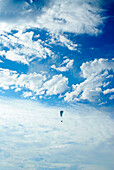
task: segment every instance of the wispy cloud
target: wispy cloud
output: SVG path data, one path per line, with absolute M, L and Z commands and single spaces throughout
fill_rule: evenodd
M 18 31 L 13 35 L 7 35 L 6 33 L 2 34 L 0 38 L 3 48 L 0 52 L 0 55 L 6 57 L 6 59 L 10 59 L 9 60 L 23 63 L 29 65 L 29 64 L 32 60 L 39 59 L 46 59 L 47 57 L 51 57 L 53 56 L 53 52 L 51 51 L 49 47 L 47 47 L 46 43 L 40 39 L 37 40 L 39 41 L 34 41 L 32 40 L 34 32 L 22 32 L 25 30 L 22 30 Z M 7 51 L 4 50 L 5 46 L 7 49 Z
M 33 1 L 33 3 L 29 3 L 25 0 L 18 2 L 10 0 L 5 1 L 1 0 L 3 1 L 0 1 L 0 9 L 1 13 L 0 14 L 0 20 L 5 22 L 9 22 L 11 19 L 11 22 L 15 25 L 18 25 L 21 21 L 21 25 L 30 25 L 36 27 L 45 28 L 49 30 L 54 33 L 67 32 L 72 32 L 77 34 L 81 34 L 85 33 L 95 35 L 101 32 L 101 31 L 98 26 L 103 24 L 103 19 L 102 14 L 101 16 L 102 11 L 99 4 L 100 4 L 98 0 L 96 1 L 92 1 L 88 0 L 84 1 L 80 0 L 72 1 L 74 0 L 66 0 L 65 2 L 60 0 L 56 1 Z M 27 24 L 28 19 L 29 20 L 29 24 Z M 15 23 L 16 20 L 16 24 Z
M 90 4 L 88 0 L 84 1 L 78 1 L 80 0 L 75 1 L 71 0 L 63 1 L 58 0 L 60 1 L 54 1 L 53 6 L 50 8 L 46 9 L 44 8 L 45 11 L 44 12 L 39 18 L 38 16 L 38 21 L 39 25 L 48 29 L 53 32 L 71 32 L 79 34 L 87 33 L 90 34 L 96 34 L 100 32 L 100 31 L 97 27 L 104 22 L 100 14 L 101 11 L 99 7 L 98 8 L 98 3 L 95 3 L 95 1 L 92 1 Z
M 69 68 L 70 70 L 73 66 L 74 60 L 73 59 L 71 60 L 65 57 L 65 61 L 64 59 L 61 65 L 60 63 L 58 67 L 57 67 L 54 65 L 53 65 L 50 67 L 58 71 L 62 72 L 69 71 Z

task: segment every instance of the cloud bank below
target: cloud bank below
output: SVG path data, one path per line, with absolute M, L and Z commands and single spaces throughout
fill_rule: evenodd
M 0 147 L 1 158 L 0 163 L 0 167 L 3 169 L 12 168 L 10 169 L 21 168 L 25 169 L 46 168 L 50 169 L 53 168 L 68 168 L 66 169 L 76 168 L 79 170 L 84 170 L 84 168 L 90 167 L 91 170 L 94 167 L 98 169 L 113 169 L 113 161 L 114 155 L 112 151 L 113 139 L 113 130 L 114 122 L 108 113 L 91 108 L 83 105 L 83 107 L 79 105 L 75 108 L 63 108 L 64 112 L 62 124 L 59 116 L 59 112 L 61 107 L 51 107 L 40 104 L 34 102 L 21 100 L 8 100 L 4 99 L 0 99 L 0 104 L 1 112 L 0 116 L 1 122 L 0 130 L 1 134 Z

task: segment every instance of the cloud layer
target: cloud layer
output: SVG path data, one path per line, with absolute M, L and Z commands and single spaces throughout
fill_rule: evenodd
M 58 168 L 83 170 L 87 169 L 87 167 L 91 167 L 90 169 L 97 166 L 97 169 L 109 169 L 113 170 L 113 159 L 114 155 L 112 151 L 113 137 L 113 129 L 114 123 L 109 114 L 83 105 L 83 107 L 79 105 L 75 108 L 63 108 L 64 112 L 63 118 L 63 122 L 61 124 L 61 119 L 59 116 L 59 112 L 61 107 L 51 107 L 39 104 L 34 102 L 21 100 L 12 100 L 0 99 L 0 105 L 1 111 L 0 118 L 1 122 L 0 131 L 0 154 L 1 152 L 0 167 L 3 169 L 7 169 L 7 167 L 13 169 L 44 169 L 42 168 L 49 169 L 51 168 L 54 169 Z

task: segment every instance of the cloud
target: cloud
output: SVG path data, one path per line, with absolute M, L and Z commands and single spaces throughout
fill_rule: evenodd
M 9 87 L 15 84 L 16 84 L 17 79 L 18 75 L 16 71 L 11 71 L 7 69 L 4 69 L 0 68 L 0 87 L 4 89 L 5 90 L 9 89 Z
M 0 69 L 0 87 L 4 89 L 5 90 L 11 89 L 13 90 L 14 88 L 15 92 L 17 92 L 23 90 L 23 95 L 25 98 L 31 96 L 35 97 L 35 96 L 39 95 L 40 96 L 45 95 L 43 94 L 50 96 L 53 95 L 61 94 L 62 93 L 68 89 L 68 78 L 67 78 L 61 74 L 59 75 L 55 75 L 51 78 L 48 77 L 46 73 L 38 73 L 22 74 L 19 75 L 16 71 L 12 71 L 7 69 Z M 29 90 L 29 92 L 27 91 L 25 90 Z M 46 91 L 46 94 L 45 93 Z
M 32 20 L 32 19 L 35 20 L 35 14 L 37 15 L 41 15 L 43 6 L 46 5 L 46 6 L 48 5 L 50 1 L 44 0 L 46 1 L 41 0 L 37 1 L 21 0 L 20 1 L 18 0 L 7 0 L 5 1 L 1 0 L 0 3 L 0 20 L 2 21 L 11 22 L 9 23 L 13 22 L 12 23 L 16 21 L 16 19 L 18 23 L 21 22 L 27 21 L 27 19 Z
M 103 20 L 103 19 L 100 14 L 101 10 L 98 6 L 98 5 L 99 4 L 94 1 L 90 2 L 89 0 L 83 1 L 75 0 L 77 1 L 70 0 L 64 1 L 66 2 L 62 1 L 58 0 L 60 1 L 54 1 L 53 5 L 49 8 L 44 8 L 44 12 L 39 18 L 37 15 L 37 21 L 40 26 L 40 27 L 44 27 L 48 29 L 53 32 L 72 32 L 77 34 L 81 34 L 85 33 L 90 34 L 98 34 L 100 31 L 98 27 L 101 23 L 102 26 Z
M 114 88 L 110 89 L 106 89 L 105 91 L 102 92 L 105 94 L 106 94 L 114 92 Z
M 48 0 L 42 1 L 34 1 L 31 3 L 24 0 L 19 2 L 20 1 L 17 2 L 13 0 L 9 0 L 5 1 L 1 0 L 0 3 L 0 12 L 1 10 L 0 16 L 0 20 L 3 22 L 11 22 L 15 25 L 25 25 L 42 28 L 48 29 L 50 31 L 54 33 L 66 32 L 70 32 L 78 34 L 82 34 L 85 33 L 95 35 L 101 32 L 101 31 L 98 26 L 103 24 L 103 18 L 101 14 L 102 13 L 102 9 L 100 8 L 100 4 L 98 0 L 97 1 L 93 1 L 87 0 L 86 1 L 80 0 L 72 1 L 74 0 L 66 0 L 65 2 L 60 0 L 56 1 L 46 1 Z M 29 19 L 29 24 L 27 23 L 28 21 Z
M 0 164 L 1 169 L 20 169 L 21 166 L 24 169 L 39 169 L 43 168 L 48 169 L 75 169 L 79 170 L 89 167 L 87 168 L 91 169 L 95 167 L 105 169 L 109 169 L 113 170 L 113 160 L 114 156 L 112 148 L 113 142 L 113 132 L 114 120 L 108 115 L 111 115 L 103 110 L 100 111 L 94 108 L 83 105 L 78 105 L 74 108 L 72 107 L 66 108 L 62 105 L 59 107 L 46 106 L 37 102 L 33 102 L 28 100 L 12 100 L 8 98 L 0 98 L 0 108 L 1 112 L 0 117 L 1 122 L 0 131 L 0 151 L 1 155 Z M 60 108 L 62 107 L 64 111 L 63 120 L 62 124 L 59 115 Z
M 111 100 L 114 99 L 114 95 L 111 95 L 109 99 Z
M 4 63 L 3 62 L 0 58 L 0 63 Z
M 45 34 L 45 38 L 46 36 L 49 37 L 45 39 L 47 40 L 43 40 L 42 41 L 43 37 L 40 37 L 40 32 L 36 38 L 35 31 L 36 30 L 31 31 L 23 30 L 25 29 L 20 30 L 16 29 L 14 35 L 12 32 L 15 30 L 10 30 L 10 31 L 6 33 L 7 32 L 2 33 L 0 38 L 1 42 L 1 46 L 0 53 L 1 57 L 4 57 L 9 60 L 16 62 L 25 64 L 30 65 L 32 61 L 40 60 L 44 59 L 58 57 L 54 53 L 52 48 L 53 44 L 56 45 L 58 44 L 60 46 L 68 47 L 69 50 L 77 50 L 77 44 L 74 44 L 64 36 L 60 35 L 57 36 L 58 37 L 62 36 L 62 40 L 59 37 L 54 43 L 53 39 L 56 35 L 51 34 L 47 36 L 46 33 Z M 69 67 L 73 64 L 73 60 L 72 60 L 67 64 L 66 68 L 67 67 L 66 69 L 62 68 L 67 71 L 68 71 Z M 64 38 L 65 41 L 63 41 Z M 66 42 L 67 40 L 67 44 Z
M 54 65 L 53 65 L 50 67 L 58 71 L 63 72 L 69 71 L 69 68 L 70 70 L 73 66 L 74 60 L 73 59 L 71 60 L 67 58 L 64 60 L 63 59 L 62 65 L 61 63 L 59 67 L 57 67 Z
M 52 34 L 51 32 L 50 36 L 52 37 L 50 41 L 49 42 L 50 44 L 54 44 L 58 45 L 58 44 L 64 47 L 67 47 L 69 50 L 74 51 L 78 51 L 79 53 L 79 45 L 75 43 L 69 39 L 68 38 L 66 35 L 63 35 L 60 33 L 53 34 L 55 33 Z
M 1 35 L 1 41 L 3 48 L 0 52 L 0 54 L 2 57 L 5 56 L 7 60 L 8 59 L 12 61 L 21 62 L 21 63 L 29 65 L 29 64 L 32 60 L 39 59 L 46 59 L 48 57 L 52 57 L 54 53 L 51 51 L 49 47 L 45 47 L 47 46 L 45 42 L 40 39 L 37 40 L 39 41 L 33 41 L 33 36 L 34 32 L 33 31 L 29 32 L 25 31 L 26 32 L 22 32 L 25 30 L 21 30 L 19 31 L 13 35 L 8 35 L 5 33 Z M 7 51 L 4 50 L 5 46 L 7 49 Z
M 93 61 L 87 62 L 82 64 L 81 69 L 81 74 L 82 76 L 85 80 L 79 84 L 73 85 L 73 91 L 71 92 L 67 92 L 66 94 L 65 101 L 74 101 L 87 100 L 91 102 L 95 102 L 99 97 L 102 92 L 103 95 L 103 93 L 105 94 L 110 91 L 107 89 L 106 89 L 108 85 L 104 87 L 105 89 L 105 91 L 102 90 L 104 85 L 104 82 L 107 81 L 107 77 L 108 79 L 110 73 L 108 72 L 113 71 L 114 73 L 114 64 L 113 60 L 104 59 L 100 58 L 102 59 L 96 59 Z
M 43 84 L 43 90 L 46 90 L 46 95 L 55 95 L 63 93 L 68 87 L 68 77 L 67 79 L 64 75 L 63 77 L 61 73 L 60 75 L 56 75 L 52 77 L 52 79 L 48 81 Z
M 24 92 L 23 94 L 24 98 L 28 98 L 27 97 L 33 96 L 31 92 Z
M 31 73 L 27 75 L 28 74 L 21 74 L 19 78 L 18 77 L 16 84 L 18 88 L 19 85 L 19 87 L 28 89 L 34 92 L 37 92 L 38 89 L 42 87 L 43 83 L 45 82 L 47 78 L 46 75 L 40 74 L 38 74 L 34 72 L 35 73 Z

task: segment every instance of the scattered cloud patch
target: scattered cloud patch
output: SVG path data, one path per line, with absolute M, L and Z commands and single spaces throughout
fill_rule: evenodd
M 68 88 L 68 78 L 67 78 L 61 74 L 60 75 L 56 75 L 49 79 L 49 75 L 48 77 L 47 74 L 42 73 L 38 74 L 34 72 L 35 73 L 25 74 L 20 74 L 20 75 L 15 71 L 11 71 L 7 69 L 0 69 L 0 87 L 4 89 L 5 90 L 11 89 L 13 90 L 14 88 L 15 92 L 17 92 L 23 90 L 23 95 L 25 98 L 31 96 L 41 96 L 45 94 L 47 96 L 48 94 L 48 96 L 60 94 L 67 90 Z M 30 92 L 29 92 L 25 90 L 30 90 Z
M 4 89 L 5 90 L 9 89 L 9 88 L 15 84 L 16 84 L 16 83 L 18 76 L 17 72 L 16 71 L 12 71 L 8 69 L 4 69 L 0 68 L 0 87 Z
M 114 95 L 111 95 L 109 99 L 111 100 L 114 99 Z
M 63 59 L 62 65 L 61 63 L 59 67 L 57 67 L 54 65 L 53 65 L 50 67 L 58 71 L 63 72 L 69 71 L 69 68 L 70 70 L 73 66 L 74 60 L 73 59 L 71 60 L 67 58 L 64 60 Z
M 3 62 L 0 58 L 0 63 L 4 63 Z
M 23 94 L 24 98 L 26 98 L 32 96 L 32 93 L 30 92 L 24 92 Z
M 106 94 L 114 92 L 114 88 L 110 89 L 106 89 L 105 91 L 102 92 L 105 94 Z
M 85 79 L 82 83 L 74 85 L 72 85 L 73 91 L 71 92 L 67 92 L 66 94 L 65 101 L 76 101 L 87 100 L 91 102 L 93 102 L 97 100 L 101 93 L 102 94 L 106 94 L 110 92 L 113 92 L 113 89 L 108 89 L 107 90 L 109 83 L 108 84 L 104 82 L 107 81 L 107 77 L 110 77 L 110 71 L 113 71 L 114 73 L 114 64 L 113 60 L 111 60 L 100 58 L 102 59 L 96 59 L 93 61 L 87 62 L 82 64 L 81 69 L 81 74 L 84 79 Z M 106 89 L 104 90 L 103 91 L 103 86 Z M 107 86 L 106 85 L 107 84 Z
M 67 79 L 64 75 L 63 77 L 61 73 L 60 75 L 56 75 L 52 77 L 53 78 L 49 80 L 43 84 L 42 90 L 46 90 L 46 95 L 55 95 L 63 93 L 68 87 L 68 77 Z
M 60 33 L 53 34 L 55 33 L 52 34 L 51 32 L 50 36 L 52 37 L 49 43 L 52 44 L 56 44 L 57 45 L 58 44 L 64 47 L 67 47 L 69 50 L 74 51 L 79 51 L 79 45 L 75 43 L 69 39 L 68 38 L 66 35 L 63 35 Z
M 8 59 L 12 61 L 21 62 L 21 63 L 29 65 L 30 62 L 36 59 L 46 59 L 47 57 L 51 57 L 53 56 L 53 52 L 47 47 L 46 46 L 45 42 L 40 39 L 37 40 L 39 41 L 35 41 L 33 40 L 33 36 L 34 32 L 33 31 L 29 32 L 24 32 L 21 30 L 19 31 L 13 35 L 2 34 L 0 38 L 1 40 L 2 46 L 3 44 L 3 48 L 0 52 L 0 55 L 6 57 L 6 59 Z M 7 47 L 7 51 L 4 50 L 5 47 Z

